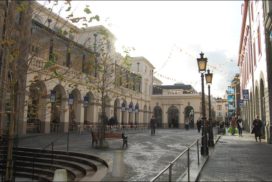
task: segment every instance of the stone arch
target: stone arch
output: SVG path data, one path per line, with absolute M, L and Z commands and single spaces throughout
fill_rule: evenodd
M 266 110 L 265 106 L 265 102 L 264 87 L 264 83 L 263 79 L 260 79 L 260 100 L 261 112 L 260 117 L 263 122 L 262 132 L 262 136 L 263 140 L 265 137 L 266 131 L 265 133 L 266 119 L 266 115 L 265 110 Z
M 259 115 L 260 117 L 260 105 L 259 98 L 260 100 L 259 95 L 259 89 L 257 84 L 255 87 L 255 97 L 253 102 L 255 103 L 255 107 L 256 115 Z
M 148 123 L 147 114 L 148 110 L 147 112 L 147 107 L 148 106 L 144 105 L 143 110 L 144 114 L 143 112 L 144 115 L 143 120 L 144 118 L 144 123 Z
M 160 106 L 155 106 L 153 110 L 154 117 L 156 118 L 157 123 L 157 127 L 161 128 L 162 126 L 162 118 L 163 118 L 162 114 L 162 110 Z
M 84 97 L 83 101 L 84 107 L 84 123 L 85 125 L 89 125 L 94 123 L 94 96 L 92 92 L 88 92 Z
M 76 88 L 77 89 L 73 89 L 71 93 L 70 93 L 68 98 L 69 110 L 69 129 L 73 131 L 74 130 L 76 129 L 78 123 L 80 123 L 81 111 L 81 95 L 80 91 Z
M 51 132 L 57 132 L 64 131 L 65 113 L 66 112 L 65 108 L 67 99 L 66 94 L 64 87 L 60 84 L 59 84 L 55 86 L 53 90 L 51 90 L 51 96 L 50 94 L 52 104 L 51 111 L 51 123 L 50 128 Z
M 177 107 L 173 105 L 169 107 L 167 112 L 168 114 L 168 127 L 171 128 L 179 128 L 179 111 Z
M 108 118 L 109 118 L 111 113 L 110 112 L 111 104 L 111 100 L 109 96 L 107 94 L 105 97 L 105 112 L 107 113 L 105 113 L 107 117 Z
M 185 107 L 184 112 L 184 121 L 185 123 L 188 119 L 191 128 L 194 128 L 194 108 L 191 106 L 189 105 Z
M 31 132 L 38 133 L 44 133 L 45 129 L 46 112 L 47 96 L 47 89 L 45 83 L 42 81 L 38 81 L 36 82 L 31 84 L 29 90 L 28 110 L 27 111 L 27 133 Z
M 114 117 L 116 120 L 118 124 L 121 119 L 120 108 L 121 108 L 120 106 L 120 102 L 119 98 L 116 98 L 114 102 Z
M 139 104 L 137 103 L 136 102 L 134 110 L 135 112 L 135 124 L 138 125 L 139 123 Z
M 122 114 L 121 115 L 121 123 L 122 125 L 127 124 L 127 111 L 126 107 L 127 109 L 127 104 L 126 100 L 123 100 L 121 107 Z
M 133 123 L 133 114 L 134 106 L 132 100 L 129 104 L 128 109 L 129 116 L 129 120 L 128 120 L 130 125 L 134 124 Z

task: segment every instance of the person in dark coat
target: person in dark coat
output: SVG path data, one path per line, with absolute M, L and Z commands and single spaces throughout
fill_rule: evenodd
M 150 120 L 150 121 L 151 135 L 155 135 L 156 121 L 155 117 L 154 116 L 153 114 Z
M 255 118 L 253 122 L 253 126 L 252 133 L 256 134 L 255 135 L 255 139 L 257 143 L 257 139 L 259 136 L 259 142 L 261 142 L 261 136 L 262 122 L 259 118 L 258 114 L 256 117 L 256 120 Z
M 201 127 L 201 120 L 200 117 L 197 121 L 197 128 L 199 133 L 200 133 Z
M 240 116 L 238 116 L 237 123 L 237 127 L 239 132 L 239 136 L 242 136 L 242 132 L 243 128 L 242 120 Z

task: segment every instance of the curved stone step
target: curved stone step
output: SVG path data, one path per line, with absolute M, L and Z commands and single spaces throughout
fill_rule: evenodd
M 74 180 L 74 179 L 83 177 L 85 175 L 82 172 L 74 168 L 66 167 L 68 166 L 54 165 L 53 166 L 50 164 L 38 163 L 36 162 L 34 166 L 35 168 L 46 169 L 50 169 L 54 172 L 57 169 L 66 169 L 66 170 L 68 174 L 68 179 Z M 26 161 L 17 161 L 19 160 L 15 161 L 15 166 L 19 166 L 31 168 L 31 170 L 33 166 L 32 162 Z
M 36 164 L 35 171 L 40 174 L 38 175 L 35 173 L 35 177 L 34 175 L 33 178 L 38 179 L 39 176 L 40 175 L 48 181 L 52 180 L 53 170 L 46 170 L 50 168 L 57 169 L 62 168 L 67 169 L 69 176 L 69 180 L 74 181 L 98 181 L 102 180 L 105 175 L 107 174 L 108 166 L 107 162 L 97 156 L 82 153 L 61 151 L 55 151 L 47 150 L 43 150 L 35 148 L 28 148 L 22 147 L 14 149 L 14 158 L 15 164 L 17 168 L 17 176 L 26 177 L 31 179 L 32 177 L 32 162 L 34 159 L 34 165 Z M 4 166 L 3 161 L 0 165 Z M 3 153 L 0 148 L 0 153 L 4 154 Z M 53 154 L 53 161 L 51 158 Z M 47 178 L 45 174 L 48 174 Z
M 36 174 L 37 173 L 33 174 L 33 175 L 27 172 L 17 171 L 15 171 L 14 175 L 17 177 L 23 177 L 29 179 L 29 180 L 34 179 L 41 182 L 52 182 L 53 178 L 50 178 L 47 176 Z M 3 175 L 5 174 L 5 170 L 4 173 L 1 168 L 0 170 L 0 174 L 4 174 Z
M 68 166 L 79 170 L 85 173 L 83 174 L 86 175 L 89 170 L 90 172 L 90 168 L 84 164 L 77 163 L 72 161 L 67 161 L 56 159 L 52 160 L 47 158 L 35 158 L 34 164 L 34 166 L 36 162 L 38 163 L 42 163 L 51 165 L 55 165 L 55 164 L 63 166 Z M 33 160 L 33 158 L 29 156 L 16 156 L 17 161 L 18 160 L 25 161 L 29 161 L 31 164 Z
M 85 175 L 86 173 L 86 169 L 80 168 L 79 168 L 76 166 L 66 166 L 55 164 L 53 165 L 57 168 L 63 168 L 67 169 L 68 173 L 69 171 L 73 171 L 73 172 L 76 176 L 81 177 Z M 40 158 L 48 159 L 50 163 L 49 165 L 52 165 L 51 161 L 52 163 L 51 157 L 53 156 L 46 154 L 38 154 L 38 157 L 35 157 L 34 155 L 34 160 L 39 157 Z M 24 156 L 31 157 L 33 159 L 32 153 L 25 152 L 21 151 L 17 151 L 15 154 L 16 157 L 16 155 L 19 156 Z M 54 159 L 62 159 L 58 156 L 54 155 Z M 40 163 L 41 165 L 45 165 L 47 163 Z M 30 164 L 32 164 L 32 161 L 29 161 Z M 39 163 L 35 162 L 35 166 L 36 165 Z M 71 157 L 67 159 L 69 161 Z M 97 167 L 94 168 L 97 169 Z M 35 155 L 37 155 L 36 153 Z

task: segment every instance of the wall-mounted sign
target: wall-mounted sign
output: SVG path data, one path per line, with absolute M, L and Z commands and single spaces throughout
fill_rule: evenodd
M 243 96 L 243 100 L 248 101 L 249 99 L 249 93 L 248 89 L 243 89 L 242 92 Z

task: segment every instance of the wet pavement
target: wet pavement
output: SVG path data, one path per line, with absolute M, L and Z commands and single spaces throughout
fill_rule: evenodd
M 272 145 L 270 144 L 256 142 L 253 134 L 248 133 L 244 132 L 242 137 L 235 135 L 233 136 L 229 135 L 225 135 L 221 137 L 214 149 L 214 150 L 199 176 L 199 181 L 272 181 Z
M 82 134 L 70 133 L 69 138 L 69 145 L 67 148 L 68 134 L 51 134 L 25 137 L 19 140 L 19 146 L 52 149 L 50 144 L 54 139 L 54 150 L 66 150 L 78 152 L 92 154 L 100 157 L 107 161 L 109 165 L 108 174 L 104 177 L 103 181 L 149 181 L 159 173 L 163 169 L 193 142 L 202 136 L 196 129 L 185 130 L 183 129 L 157 129 L 155 137 L 150 135 L 150 130 L 134 130 L 126 131 L 126 135 L 128 136 L 128 148 L 123 150 L 122 149 L 122 140 L 108 140 L 109 147 L 105 149 L 100 149 L 92 148 L 91 145 L 90 133 L 84 131 Z M 197 159 L 197 148 L 195 144 L 191 150 L 190 156 L 192 164 L 192 169 L 191 173 L 196 176 L 198 172 L 192 170 L 195 169 L 200 171 L 200 167 L 195 167 Z M 180 159 L 179 167 L 176 170 L 182 169 L 179 175 L 186 175 L 187 165 L 187 154 Z M 123 170 L 116 175 L 116 166 L 121 166 L 120 170 Z M 204 163 L 206 158 L 200 157 L 200 162 Z M 120 152 L 121 154 L 121 161 L 120 158 Z

